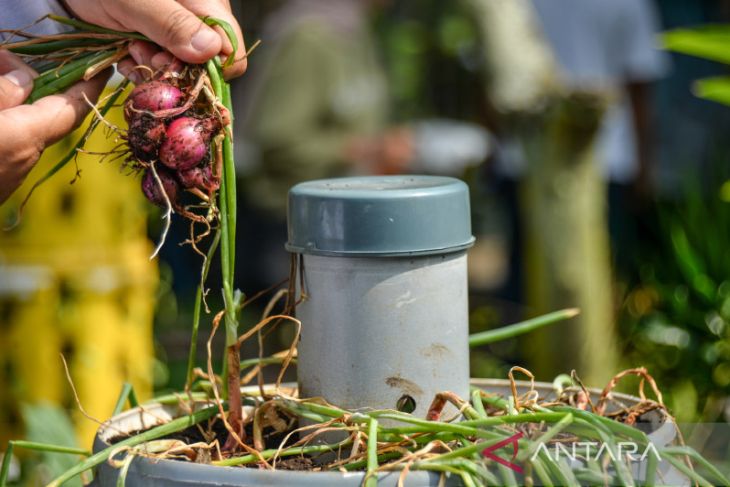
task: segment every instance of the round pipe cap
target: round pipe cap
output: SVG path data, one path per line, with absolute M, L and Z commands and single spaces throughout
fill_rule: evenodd
M 469 193 L 466 183 L 454 178 L 434 176 L 372 176 L 317 180 L 301 183 L 290 189 L 288 203 L 288 237 L 287 250 L 297 253 L 339 256 L 394 256 L 440 254 L 464 250 L 475 242 L 471 232 Z

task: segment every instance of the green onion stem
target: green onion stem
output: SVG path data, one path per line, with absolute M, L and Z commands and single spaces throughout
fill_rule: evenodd
M 136 398 L 133 390 L 133 386 L 129 383 L 125 382 L 118 398 L 115 406 L 113 410 L 112 416 L 116 416 L 122 412 L 124 408 L 124 406 L 128 399 L 133 408 L 138 404 L 131 404 L 132 402 L 136 403 Z M 134 396 L 134 401 L 130 400 Z
M 378 436 L 378 422 L 376 419 L 372 419 L 368 426 L 367 457 L 367 469 L 365 487 L 377 487 L 378 481 L 378 476 L 377 472 L 378 466 L 377 443 Z
M 210 399 L 211 395 L 205 392 L 194 392 L 186 394 L 178 393 L 167 394 L 156 397 L 145 403 L 148 404 L 153 404 L 157 403 L 165 405 L 177 405 L 189 399 L 196 401 L 205 401 Z
M 15 446 L 30 450 L 44 452 L 70 454 L 75 455 L 88 456 L 92 453 L 84 449 L 74 447 L 64 446 L 35 442 L 20 440 L 15 440 L 9 442 L 7 447 L 3 455 L 2 465 L 0 467 L 0 487 L 6 487 L 8 479 L 9 471 Z
M 268 449 L 260 452 L 260 456 L 251 454 L 212 462 L 213 465 L 220 466 L 238 466 L 256 462 L 262 457 L 267 460 L 275 456 L 284 457 L 298 455 L 309 455 L 336 451 L 341 447 L 350 446 L 351 440 L 333 445 L 313 445 L 298 447 L 292 447 L 280 450 L 276 449 Z
M 666 447 L 661 450 L 661 454 L 668 455 L 683 456 L 687 456 L 689 457 L 703 467 L 709 472 L 723 485 L 730 485 L 730 479 L 726 476 L 715 466 L 701 455 L 693 448 L 686 446 L 676 446 L 672 447 Z M 649 455 L 649 458 L 654 457 L 653 455 Z
M 16 440 L 12 442 L 15 447 L 19 447 L 31 450 L 55 453 L 60 453 L 85 456 L 90 456 L 91 452 L 86 449 L 74 447 L 49 444 L 44 443 L 20 440 Z
M 217 249 L 221 236 L 221 232 L 219 229 L 215 234 L 208 250 L 201 274 L 201 281 L 197 288 L 194 305 L 193 318 L 193 323 L 187 369 L 186 380 L 186 390 L 191 387 L 193 379 L 193 371 L 195 364 L 197 353 L 197 343 L 202 306 L 203 299 L 204 287 L 213 257 Z
M 473 347 L 492 343 L 515 337 L 557 322 L 571 318 L 579 314 L 579 309 L 571 308 L 550 313 L 515 324 L 496 329 L 474 334 L 469 337 L 469 346 Z
M 221 261 L 225 307 L 226 327 L 226 346 L 229 347 L 237 342 L 238 337 L 237 328 L 236 311 L 233 292 L 234 284 L 233 280 L 235 265 L 235 234 L 236 216 L 235 167 L 232 150 L 231 126 L 226 131 L 223 143 L 223 167 L 219 197 L 219 204 L 221 223 Z M 207 65 L 208 72 L 214 92 L 224 106 L 232 113 L 230 105 L 230 95 L 226 96 L 226 84 L 220 74 L 220 64 L 211 59 Z
M 100 44 L 108 44 L 119 41 L 116 39 L 95 39 L 91 40 L 87 39 L 69 39 L 65 40 L 55 40 L 46 42 L 31 44 L 16 46 L 11 45 L 6 46 L 7 50 L 16 54 L 22 55 L 35 56 L 56 53 L 62 50 L 66 50 L 71 51 L 78 48 L 83 48 L 89 46 L 97 46 Z
M 685 475 L 690 479 L 697 485 L 704 487 L 713 487 L 713 484 L 706 479 L 701 475 L 695 471 L 687 467 L 682 460 L 675 458 L 670 455 L 666 455 L 664 458 L 674 467 Z
M 224 31 L 232 47 L 232 51 L 224 63 L 222 67 L 229 67 L 234 63 L 238 48 L 238 39 L 232 26 L 227 22 L 221 19 L 212 17 L 203 17 L 201 20 L 206 24 L 210 26 L 218 26 Z
M 69 60 L 65 63 L 56 67 L 51 67 L 43 71 L 38 77 L 34 79 L 34 90 L 36 90 L 52 81 L 60 78 L 75 70 L 81 66 L 87 67 L 98 61 L 95 57 L 96 57 L 98 53 L 88 53 Z
M 236 177 L 232 138 L 233 122 L 233 112 L 229 85 L 222 78 L 222 67 L 217 57 L 207 62 L 208 73 L 215 95 L 228 111 L 230 122 L 225 129 L 222 151 L 223 163 L 219 196 L 220 221 L 222 237 L 221 248 L 221 264 L 222 270 L 226 344 L 223 365 L 223 394 L 228 397 L 230 411 L 229 420 L 234 429 L 242 428 L 240 382 L 240 352 L 238 342 L 238 324 L 237 311 L 243 297 L 238 291 L 234 292 L 236 225 Z
M 86 62 L 76 65 L 63 75 L 52 80 L 44 83 L 34 88 L 31 94 L 26 101 L 26 103 L 32 103 L 44 97 L 58 93 L 64 90 L 82 79 L 89 65 L 92 65 L 102 61 L 105 59 L 114 55 L 114 51 L 103 51 L 87 59 Z
M 48 17 L 53 20 L 62 24 L 68 25 L 80 30 L 115 35 L 123 39 L 127 39 L 131 38 L 141 40 L 149 41 L 149 38 L 139 33 L 133 32 L 123 32 L 105 28 L 76 19 L 69 18 L 52 14 L 48 15 Z
M 211 418 L 219 412 L 218 406 L 214 405 L 188 415 L 178 418 L 160 426 L 151 429 L 114 444 L 100 451 L 63 473 L 46 486 L 49 487 L 60 487 L 63 483 L 88 470 L 106 461 L 114 450 L 124 447 L 132 447 L 148 441 L 154 440 L 185 429 L 189 427 Z
M 6 450 L 3 454 L 3 459 L 2 464 L 0 467 L 0 487 L 6 487 L 7 483 L 7 477 L 8 477 L 12 459 L 13 458 L 14 442 L 10 441 L 7 446 Z
M 252 367 L 279 364 L 283 363 L 286 359 L 286 357 L 272 357 L 274 356 L 261 359 L 257 358 L 248 359 L 240 361 L 240 367 L 241 371 Z M 296 359 L 292 359 L 292 363 L 296 363 Z

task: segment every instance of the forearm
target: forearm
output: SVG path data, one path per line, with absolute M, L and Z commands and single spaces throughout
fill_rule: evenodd
M 651 89 L 651 85 L 645 82 L 629 83 L 627 89 L 631 110 L 636 142 L 636 155 L 639 166 L 639 171 L 640 175 L 649 176 L 653 171 L 653 138 L 654 136 L 652 122 Z

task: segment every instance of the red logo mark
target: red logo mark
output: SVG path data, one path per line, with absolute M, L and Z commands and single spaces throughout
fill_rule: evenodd
M 483 456 L 509 468 L 518 473 L 523 474 L 523 469 L 519 466 L 511 462 L 515 460 L 518 450 L 518 440 L 522 438 L 523 434 L 520 432 L 487 448 L 482 451 Z M 511 444 L 513 447 L 513 454 L 510 462 L 497 456 L 492 452 Z

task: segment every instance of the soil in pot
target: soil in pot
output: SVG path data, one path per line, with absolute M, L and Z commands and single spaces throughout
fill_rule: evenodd
M 360 472 L 342 473 L 336 471 L 322 472 L 323 467 L 316 464 L 316 456 L 304 456 L 297 454 L 288 460 L 283 457 L 276 461 L 277 472 L 253 467 L 247 469 L 214 467 L 210 465 L 196 465 L 207 470 L 205 476 L 214 471 L 229 476 L 231 483 L 219 482 L 214 485 L 259 485 L 251 481 L 264 482 L 260 485 L 315 485 L 361 485 L 366 476 L 363 472 L 367 467 L 367 461 L 359 461 Z M 676 431 L 670 419 L 656 401 L 641 401 L 637 398 L 620 394 L 612 394 L 611 405 L 600 420 L 605 425 L 614 424 L 625 428 L 627 423 L 644 428 L 648 425 L 652 433 L 649 441 L 665 446 L 672 442 Z M 568 411 L 573 420 L 582 418 L 587 412 L 565 406 L 587 407 L 581 403 L 586 399 L 578 387 L 568 394 L 562 394 L 562 399 L 558 402 L 552 385 L 515 382 L 514 386 L 517 391 L 519 399 L 517 407 L 522 409 L 531 396 L 525 393 L 537 386 L 536 391 L 541 398 L 539 402 L 533 403 L 532 408 L 539 410 L 538 405 L 545 404 L 552 408 L 552 413 L 530 412 L 535 415 L 544 414 L 548 427 L 539 430 L 528 422 L 511 430 L 536 435 L 545 434 L 546 430 L 567 424 L 565 420 Z M 420 465 L 426 465 L 439 455 L 449 455 L 445 446 L 450 437 L 442 431 L 440 437 L 430 437 L 415 448 L 410 448 L 411 452 L 387 450 L 388 428 L 380 429 L 377 450 L 381 467 L 386 461 L 397 462 L 394 458 L 418 451 L 414 462 L 410 462 L 412 471 L 406 475 L 406 486 L 417 486 L 438 485 L 440 475 L 436 473 L 417 471 Z M 504 407 L 514 407 L 514 403 L 504 405 L 510 395 L 511 384 L 507 381 L 479 381 L 475 384 L 493 391 L 498 391 L 502 394 L 485 394 L 483 405 L 489 415 L 485 420 L 498 422 L 493 414 L 505 414 Z M 186 469 L 193 466 L 188 462 L 172 462 L 166 459 L 152 458 L 137 458 L 131 464 L 137 466 L 137 471 L 132 467 L 128 474 L 137 475 L 136 480 L 143 478 L 148 481 L 152 471 L 164 465 L 168 469 L 172 463 Z M 278 430 L 270 427 L 264 430 L 265 449 L 277 450 L 282 439 L 292 432 L 296 425 L 292 414 L 287 428 Z M 189 442 L 209 442 L 214 438 L 196 427 L 191 427 L 167 438 Z M 479 421 L 469 417 L 472 412 L 463 404 L 466 421 L 458 423 L 433 423 L 447 430 L 463 426 L 467 427 Z M 396 485 L 403 469 L 401 463 L 401 468 L 394 472 L 380 474 L 378 486 Z M 409 424 L 404 424 L 403 429 L 414 440 L 418 435 L 416 425 L 422 425 L 422 420 L 414 420 Z M 220 421 L 214 421 L 210 429 L 211 435 L 216 433 L 219 440 L 225 437 L 225 431 Z M 469 485 L 453 472 L 449 477 L 447 485 Z M 594 407 L 599 404 L 600 391 L 593 391 L 590 395 Z M 474 438 L 470 445 L 476 446 L 479 452 L 485 438 Z M 348 458 L 353 448 L 349 445 L 341 450 L 343 456 Z M 188 485 L 174 481 L 148 485 Z M 353 413 L 349 419 L 355 423 L 362 413 Z M 309 412 L 322 409 L 322 404 L 314 404 Z M 298 441 L 292 436 L 287 442 L 287 448 Z M 632 469 L 626 472 L 630 476 L 641 475 Z M 431 446 L 430 454 L 423 455 L 423 449 Z M 289 474 L 278 471 L 286 469 L 298 470 Z M 367 448 L 367 439 L 363 438 L 361 449 Z M 461 444 L 451 444 L 449 448 L 458 450 Z M 549 415 L 559 413 L 563 415 L 560 420 Z M 249 464 L 256 465 L 256 458 L 250 458 Z M 502 452 L 501 457 L 509 458 L 509 452 Z M 476 475 L 495 475 L 492 473 L 478 472 Z M 304 477 L 283 477 L 281 476 L 295 474 Z M 436 445 L 437 438 L 443 438 L 443 443 Z M 669 473 L 665 467 L 661 474 L 665 476 Z M 474 485 L 487 483 L 486 478 Z M 610 420 L 609 416 L 615 416 L 619 421 Z M 151 418 L 160 414 L 155 410 Z M 254 435 L 249 425 L 248 434 Z M 108 471 L 110 466 L 104 465 L 104 469 Z M 387 412 L 381 417 L 386 420 Z M 585 468 L 578 466 L 578 472 Z M 134 415 L 139 416 L 141 412 L 137 411 Z M 151 425 L 157 423 L 149 419 Z M 556 439 L 561 439 L 559 431 Z M 474 457 L 474 450 L 469 456 Z M 426 431 L 419 434 L 427 435 Z

